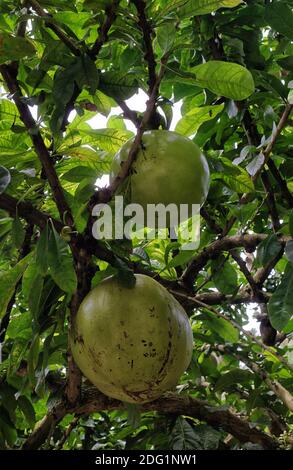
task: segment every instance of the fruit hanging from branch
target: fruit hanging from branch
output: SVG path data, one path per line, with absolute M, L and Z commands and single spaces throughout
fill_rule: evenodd
M 131 203 L 141 204 L 146 214 L 148 204 L 162 204 L 166 206 L 174 203 L 179 210 L 180 204 L 188 204 L 188 216 L 191 217 L 192 204 L 202 205 L 205 201 L 209 190 L 209 168 L 205 157 L 197 145 L 188 138 L 172 131 L 162 130 L 153 130 L 143 133 L 141 147 L 132 165 L 131 172 L 122 189 Z M 123 145 L 119 152 L 115 156 L 112 167 L 111 181 L 119 174 L 121 163 L 127 159 L 133 140 L 133 138 Z
M 121 285 L 115 277 L 106 278 L 86 296 L 80 307 L 71 331 L 70 340 L 73 356 L 82 373 L 102 392 L 111 397 L 130 403 L 142 403 L 154 400 L 166 391 L 174 388 L 190 363 L 193 346 L 193 336 L 189 320 L 183 308 L 169 292 L 155 280 L 147 276 L 137 274 L 135 287 L 128 288 Z

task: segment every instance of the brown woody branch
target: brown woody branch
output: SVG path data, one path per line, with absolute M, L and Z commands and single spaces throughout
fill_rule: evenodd
M 293 196 L 289 190 L 286 181 L 282 176 L 272 159 L 269 159 L 267 163 L 269 169 L 272 175 L 278 184 L 281 193 L 284 200 L 286 200 L 290 208 L 293 208 Z
M 51 215 L 47 213 L 41 211 L 35 208 L 30 202 L 20 201 L 7 194 L 0 194 L 0 208 L 8 212 L 12 217 L 16 217 L 16 213 L 17 214 L 31 224 L 43 228 L 45 227 L 49 220 L 52 220 L 54 226 L 59 233 L 63 229 L 63 224 L 59 221 L 51 217 Z
M 115 20 L 117 15 L 117 11 L 120 1 L 121 0 L 113 0 L 111 4 L 105 8 L 106 18 L 104 22 L 99 30 L 99 34 L 97 39 L 94 44 L 89 54 L 94 60 L 96 58 L 105 42 L 108 40 L 108 34 L 111 27 Z
M 185 415 L 202 421 L 217 429 L 221 429 L 233 435 L 236 439 L 242 443 L 251 442 L 261 445 L 264 449 L 277 449 L 278 445 L 273 438 L 257 428 L 252 426 L 245 420 L 240 418 L 230 411 L 219 407 L 211 406 L 206 402 L 189 396 L 168 392 L 160 398 L 152 402 L 139 406 L 143 412 L 156 411 L 176 416 Z M 73 413 L 77 416 L 107 410 L 121 410 L 125 409 L 125 405 L 121 402 L 110 398 L 102 394 L 95 388 L 87 388 L 83 390 L 81 402 L 73 408 L 67 407 L 62 403 L 56 406 L 43 420 L 39 428 L 34 431 L 29 437 L 23 446 L 23 449 L 37 449 L 45 442 L 53 426 L 57 424 L 67 413 Z
M 144 0 L 132 0 L 135 5 L 138 13 L 138 23 L 141 29 L 143 36 L 145 47 L 145 58 L 147 62 L 148 66 L 148 70 L 149 78 L 148 83 L 149 87 L 148 94 L 150 95 L 155 85 L 157 79 L 156 74 L 156 62 L 154 53 L 153 49 L 152 40 L 153 30 L 146 16 L 145 11 L 147 5 Z
M 53 31 L 56 35 L 68 48 L 73 54 L 77 56 L 81 55 L 81 52 L 79 48 L 69 36 L 65 34 L 63 30 L 56 24 L 49 13 L 45 12 L 37 0 L 26 0 L 26 4 L 31 6 L 36 13 L 41 17 L 45 19 L 45 25 Z
M 74 224 L 70 209 L 65 198 L 63 190 L 60 183 L 49 152 L 45 144 L 38 127 L 23 96 L 17 80 L 17 70 L 8 65 L 0 65 L 0 71 L 8 89 L 18 109 L 21 118 L 31 138 L 35 151 L 38 156 L 51 188 L 53 196 L 62 221 L 63 219 L 69 226 Z
M 228 317 L 214 308 L 208 305 L 201 301 L 197 298 L 186 295 L 188 294 L 179 293 L 175 291 L 170 290 L 171 293 L 176 296 L 194 303 L 194 304 L 211 312 L 219 318 L 221 318 L 229 322 L 233 326 L 237 329 L 245 336 L 251 339 L 254 343 L 258 344 L 261 348 L 267 351 L 274 356 L 281 362 L 289 369 L 293 370 L 293 365 L 285 360 L 282 356 L 280 356 L 271 348 L 262 343 L 261 341 L 250 332 L 246 330 L 234 320 Z
M 199 272 L 213 256 L 217 255 L 223 251 L 228 251 L 236 248 L 243 247 L 248 251 L 254 251 L 259 243 L 265 239 L 268 236 L 264 234 L 247 234 L 243 235 L 237 235 L 229 237 L 225 237 L 217 240 L 213 242 L 205 248 L 193 259 L 185 270 L 182 276 L 182 281 L 184 285 L 188 286 L 188 288 L 192 288 L 194 280 L 197 276 Z
M 89 52 L 90 57 L 95 60 L 99 52 L 104 44 L 108 38 L 108 33 L 112 25 L 116 18 L 118 6 L 120 2 L 119 0 L 113 0 L 113 2 L 105 9 L 106 13 L 106 17 L 100 29 L 99 30 L 99 34 L 97 39 L 91 50 Z M 61 126 L 61 131 L 65 131 L 68 124 L 68 119 L 70 114 L 74 109 L 75 103 L 77 99 L 81 92 L 81 90 L 75 82 L 73 93 L 70 100 L 65 107 L 64 115 Z
M 286 127 L 287 121 L 291 113 L 293 106 L 293 105 L 288 103 L 285 108 L 285 109 L 275 130 L 268 144 L 263 153 L 265 159 L 263 164 L 254 177 L 254 180 L 256 180 L 259 174 L 260 174 L 267 163 L 271 153 L 274 147 L 279 136 L 284 128 Z
M 278 396 L 289 411 L 293 411 L 293 398 L 289 391 L 284 387 L 276 380 L 272 380 L 267 372 L 262 369 L 259 365 L 249 358 L 246 354 L 238 352 L 233 351 L 231 347 L 223 345 L 218 345 L 214 348 L 221 352 L 227 353 L 232 355 L 240 361 L 246 364 L 247 367 L 261 378 L 266 384 L 270 390 L 272 390 L 275 395 Z
M 91 208 L 98 203 L 105 203 L 109 202 L 119 187 L 128 176 L 132 165 L 139 151 L 143 134 L 152 116 L 155 107 L 160 84 L 165 72 L 167 56 L 164 56 L 161 61 L 161 67 L 150 97 L 147 103 L 146 109 L 134 140 L 129 152 L 127 160 L 122 165 L 119 173 L 108 187 L 100 190 L 95 194 L 90 202 L 89 207 Z

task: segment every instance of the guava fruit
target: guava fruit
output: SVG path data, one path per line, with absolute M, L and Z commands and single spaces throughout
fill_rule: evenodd
M 172 131 L 162 130 L 152 130 L 144 133 L 142 137 L 141 147 L 131 168 L 131 173 L 122 187 L 122 191 L 129 202 L 141 205 L 146 215 L 147 204 L 162 204 L 166 207 L 170 204 L 175 204 L 179 211 L 180 204 L 188 204 L 188 216 L 181 219 L 181 222 L 192 215 L 192 204 L 202 206 L 207 196 L 209 188 L 209 168 L 205 157 L 198 146 L 188 138 Z M 127 160 L 133 138 L 123 145 L 114 158 L 110 178 L 110 182 L 118 175 L 123 161 Z M 149 223 L 147 225 L 151 227 L 154 226 Z M 146 217 L 143 222 L 146 224 Z
M 113 277 L 105 279 L 86 296 L 80 306 L 70 334 L 70 343 L 73 356 L 82 373 L 102 392 L 111 397 L 130 403 L 142 403 L 154 400 L 168 390 L 174 388 L 190 363 L 193 346 L 193 337 L 189 320 L 184 310 L 174 297 L 161 285 L 151 277 L 137 274 L 135 286 L 131 288 L 124 287 Z

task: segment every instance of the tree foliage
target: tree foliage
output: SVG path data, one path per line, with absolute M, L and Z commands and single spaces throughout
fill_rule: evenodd
M 2 0 L 0 4 L 0 315 L 0 448 L 99 449 L 259 449 L 289 446 L 293 406 L 292 390 L 293 230 L 292 88 L 293 84 L 293 15 L 291 1 L 144 0 L 77 0 L 70 2 L 63 0 Z M 194 335 L 193 359 L 177 390 L 137 410 L 104 396 L 83 380 L 68 350 L 67 336 L 70 323 L 87 291 L 111 273 L 130 283 L 133 271 L 153 276 L 179 300 L 190 316 Z M 181 117 L 175 129 L 199 145 L 207 157 L 211 174 L 211 186 L 208 199 L 201 211 L 201 237 L 199 249 L 187 252 L 174 240 L 96 241 L 91 234 L 93 204 L 110 201 L 120 183 L 116 179 L 108 188 L 97 191 L 96 179 L 109 173 L 111 162 L 118 149 L 134 134 L 126 125 L 130 122 L 137 128 L 135 141 L 121 175 L 125 180 L 138 149 L 144 129 L 171 127 L 174 103 L 181 103 Z M 149 95 L 145 113 L 129 108 L 126 101 L 142 89 Z M 106 128 L 93 128 L 87 121 L 98 115 L 108 118 Z M 260 321 L 260 332 L 248 330 L 253 313 Z

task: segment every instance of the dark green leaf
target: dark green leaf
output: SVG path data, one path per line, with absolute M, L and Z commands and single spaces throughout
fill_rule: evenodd
M 27 421 L 31 428 L 33 428 L 35 424 L 35 412 L 32 404 L 29 399 L 26 396 L 22 395 L 18 397 L 17 403 L 19 407 L 23 413 Z
M 5 191 L 11 180 L 11 177 L 9 171 L 4 167 L 0 165 L 0 194 L 1 194 Z
M 293 314 L 293 267 L 290 263 L 287 268 L 280 284 L 274 293 L 269 302 L 268 307 L 269 318 L 272 325 L 277 331 L 282 331 L 286 326 Z
M 282 246 L 278 239 L 277 235 L 273 234 L 267 237 L 264 241 L 262 241 L 258 247 L 257 254 L 257 262 L 259 266 L 264 266 L 272 259 L 280 253 Z
M 203 315 L 203 325 L 209 328 L 226 341 L 230 343 L 236 343 L 239 339 L 239 333 L 237 329 L 227 320 L 218 317 L 213 313 L 205 311 Z
M 199 438 L 195 432 L 190 424 L 182 417 L 178 417 L 170 435 L 170 442 L 172 450 L 188 450 L 197 449 L 197 450 L 201 449 L 201 442 Z
M 232 389 L 238 384 L 242 384 L 240 385 L 247 384 L 253 380 L 254 376 L 250 371 L 242 369 L 234 369 L 227 372 L 220 377 L 216 383 L 215 388 L 216 391 L 228 390 L 232 388 Z
M 10 61 L 18 60 L 25 57 L 29 57 L 34 55 L 36 51 L 34 45 L 27 38 L 17 37 L 7 33 L 1 32 L 0 35 L 0 63 L 4 63 Z
M 46 275 L 48 268 L 48 241 L 49 237 L 48 224 L 46 224 L 46 225 L 42 232 L 36 245 L 36 265 L 37 269 L 42 276 Z
M 285 251 L 285 253 L 289 261 L 293 264 L 293 240 L 289 240 L 286 244 Z
M 276 1 L 278 2 L 271 3 L 266 6 L 265 14 L 265 18 L 269 25 L 277 31 L 287 37 L 291 40 L 293 40 L 293 13 L 292 9 L 286 3 L 282 1 Z
M 117 72 L 106 72 L 101 75 L 99 89 L 108 96 L 112 97 L 116 100 L 125 100 L 131 97 L 137 92 L 138 88 L 138 83 L 136 77 L 130 74 L 121 74 Z
M 71 294 L 76 290 L 77 282 L 76 274 L 74 269 L 72 256 L 71 255 L 67 243 L 63 241 L 56 231 L 54 227 L 50 231 L 49 241 L 48 248 L 48 262 L 50 270 L 50 274 L 55 282 L 62 290 Z
M 18 216 L 18 214 L 16 214 L 16 216 L 13 221 L 12 226 L 12 239 L 14 244 L 18 249 L 21 248 L 22 245 L 24 241 L 25 235 L 25 231 L 21 222 Z
M 14 292 L 16 286 L 27 266 L 30 260 L 31 254 L 19 261 L 13 268 L 4 271 L 0 271 L 0 319 L 5 314 L 7 306 Z
M 221 257 L 214 261 L 213 261 L 211 266 L 212 272 L 212 277 L 216 287 L 221 292 L 226 295 L 233 294 L 237 291 L 238 287 L 238 279 L 237 272 L 234 268 L 229 262 L 224 260 L 223 257 Z

